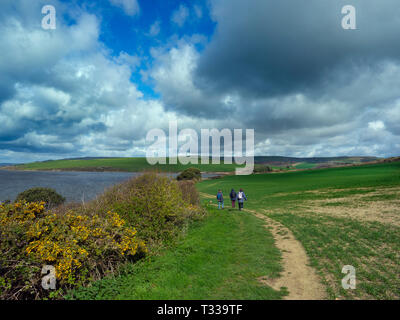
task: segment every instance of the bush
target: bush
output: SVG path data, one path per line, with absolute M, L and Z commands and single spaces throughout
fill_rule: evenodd
M 179 185 L 182 195 L 183 199 L 188 203 L 195 206 L 198 206 L 200 202 L 199 194 L 197 190 L 193 181 L 179 181 L 178 185 Z
M 178 181 L 183 180 L 200 180 L 201 178 L 201 172 L 199 169 L 195 168 L 189 168 L 185 170 L 178 175 L 177 178 Z
M 109 211 L 102 216 L 83 216 L 78 213 L 70 211 L 63 215 L 58 215 L 48 211 L 44 212 L 45 202 L 37 203 L 17 202 L 10 205 L 0 205 L 0 232 L 2 240 L 0 244 L 1 253 L 0 260 L 0 299 L 36 299 L 46 297 L 60 297 L 68 290 L 97 279 L 110 272 L 121 263 L 130 259 L 136 258 L 144 253 L 146 249 L 144 242 L 137 238 L 135 229 L 128 227 L 123 219 L 119 217 L 117 213 Z M 44 290 L 41 286 L 42 275 L 41 270 L 44 265 L 50 265 L 55 267 L 57 282 L 57 291 Z
M 253 171 L 255 173 L 265 173 L 272 172 L 273 170 L 270 166 L 266 165 L 256 165 Z
M 35 187 L 37 188 L 32 188 L 24 191 L 17 196 L 16 202 L 22 201 L 33 202 L 44 202 L 47 209 L 57 206 L 65 202 L 65 198 L 58 194 L 55 190 L 49 188 Z
M 141 258 L 149 250 L 156 252 L 185 231 L 190 220 L 202 218 L 206 211 L 195 205 L 198 201 L 198 195 L 193 183 L 185 181 L 180 184 L 175 180 L 154 174 L 145 174 L 111 188 L 95 200 L 85 204 L 68 204 L 46 211 L 46 202 L 34 202 L 18 201 L 12 204 L 0 204 L 0 299 L 25 299 L 62 298 L 68 290 L 87 284 L 117 270 L 123 263 Z M 42 277 L 41 271 L 44 265 L 50 265 L 55 268 L 57 280 L 57 291 L 43 289 L 41 285 Z
M 163 243 L 167 243 L 174 239 L 180 232 L 186 228 L 188 221 L 192 218 L 200 217 L 205 213 L 201 208 L 190 205 L 190 201 L 184 198 L 178 182 L 167 177 L 157 175 L 154 173 L 148 173 L 115 186 L 108 190 L 87 208 L 87 212 L 94 212 L 103 209 L 115 211 L 131 225 L 136 227 L 138 231 L 138 236 L 148 242 L 151 247 L 157 247 Z

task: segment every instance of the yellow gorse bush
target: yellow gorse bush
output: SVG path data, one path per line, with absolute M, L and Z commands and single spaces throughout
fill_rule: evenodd
M 181 183 L 153 173 L 148 173 L 111 188 L 98 198 L 82 206 L 72 204 L 47 211 L 45 202 L 36 203 L 18 202 L 0 206 L 0 299 L 37 299 L 46 297 L 59 298 L 68 290 L 80 285 L 85 285 L 115 271 L 124 262 L 132 258 L 136 259 L 147 252 L 148 247 L 156 251 L 174 241 L 178 235 L 186 232 L 189 222 L 201 218 L 205 215 L 205 210 L 199 207 L 199 197 L 194 184 L 186 181 Z M 44 265 L 52 265 L 55 269 L 57 280 L 57 292 L 44 291 L 41 285 L 42 276 L 41 271 Z M 139 239 L 145 239 L 148 245 Z
M 97 215 L 92 216 L 82 215 L 71 210 L 64 214 L 56 214 L 50 211 L 45 211 L 44 203 L 34 203 L 19 202 L 8 205 L 0 205 L 0 227 L 2 238 L 1 250 L 6 252 L 6 246 L 12 246 L 12 242 L 20 246 L 27 260 L 37 265 L 39 271 L 41 266 L 48 264 L 55 267 L 57 280 L 59 285 L 69 287 L 85 283 L 93 278 L 90 273 L 102 274 L 106 272 L 111 263 L 124 260 L 139 253 L 143 253 L 147 251 L 145 243 L 137 238 L 135 229 L 127 226 L 125 222 L 117 213 L 110 211 L 101 216 Z
M 11 223 L 18 223 L 23 224 L 27 222 L 32 221 L 39 214 L 43 213 L 45 204 L 44 202 L 36 203 L 19 202 L 9 205 L 4 205 L 0 204 L 0 226 L 5 226 Z

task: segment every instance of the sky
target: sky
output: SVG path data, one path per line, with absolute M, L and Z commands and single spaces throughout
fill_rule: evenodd
M 301 157 L 336 156 L 398 156 L 400 151 L 400 6 L 397 0 L 193 0 L 189 1 L 165 0 L 71 0 L 0 0 L 0 163 L 7 162 L 15 163 L 88 156 L 127 157 L 144 156 L 148 147 L 145 137 L 150 130 L 159 128 L 168 133 L 168 122 L 177 119 L 179 130 L 190 128 L 200 132 L 202 128 L 255 129 L 255 154 Z M 350 4 L 356 9 L 356 29 L 342 29 L 342 7 Z M 56 29 L 42 29 L 42 8 L 51 4 L 56 10 Z

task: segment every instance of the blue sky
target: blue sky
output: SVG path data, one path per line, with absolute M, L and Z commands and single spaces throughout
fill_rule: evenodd
M 200 0 L 190 1 L 168 0 L 156 0 L 136 2 L 140 10 L 133 13 L 126 12 L 123 6 L 116 5 L 108 0 L 101 0 L 90 3 L 81 0 L 73 1 L 61 1 L 70 7 L 72 2 L 77 6 L 84 8 L 86 12 L 101 17 L 100 33 L 99 40 L 108 48 L 112 50 L 111 55 L 118 56 L 121 51 L 125 52 L 130 55 L 139 56 L 142 60 L 138 67 L 145 69 L 152 64 L 153 60 L 150 53 L 151 48 L 159 46 L 176 37 L 180 38 L 187 35 L 200 34 L 205 36 L 209 41 L 215 29 L 215 22 L 212 21 L 208 13 L 207 3 Z M 139 73 L 132 73 L 132 81 L 138 84 L 140 90 L 145 94 L 147 98 L 159 98 L 159 94 L 153 90 L 153 86 L 148 82 L 143 82 Z M 175 12 L 178 18 L 181 11 L 182 26 L 171 21 Z M 205 48 L 200 44 L 196 46 L 197 50 L 201 52 Z M 70 25 L 75 21 L 69 21 Z
M 95 1 L 73 0 L 1 0 L 0 5 L 0 162 L 24 162 L 85 156 L 144 156 L 148 146 L 145 140 L 147 132 L 158 127 L 167 132 L 169 120 L 178 120 L 179 129 L 251 129 L 255 130 L 255 155 L 276 155 L 300 157 L 357 155 L 386 157 L 399 155 L 400 151 L 400 45 L 398 38 L 400 7 L 397 0 L 363 0 L 351 1 L 356 10 L 357 30 L 343 30 L 341 23 L 343 16 L 341 9 L 349 1 L 337 0 L 322 2 L 318 0 L 195 0 L 191 1 L 165 0 L 107 0 Z M 43 5 L 52 5 L 56 8 L 57 30 L 44 30 L 41 25 Z

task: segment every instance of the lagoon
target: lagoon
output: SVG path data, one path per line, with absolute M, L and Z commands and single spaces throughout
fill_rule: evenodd
M 60 194 L 65 197 L 67 202 L 85 202 L 93 199 L 100 194 L 106 189 L 116 184 L 127 180 L 132 177 L 140 175 L 140 173 L 130 172 L 90 172 L 50 171 L 22 171 L 0 170 L 0 201 L 10 200 L 14 201 L 17 195 L 21 192 L 34 187 L 46 187 L 55 189 Z M 208 177 L 213 176 L 213 174 L 205 174 L 204 177 Z M 178 174 L 167 174 L 174 177 Z

